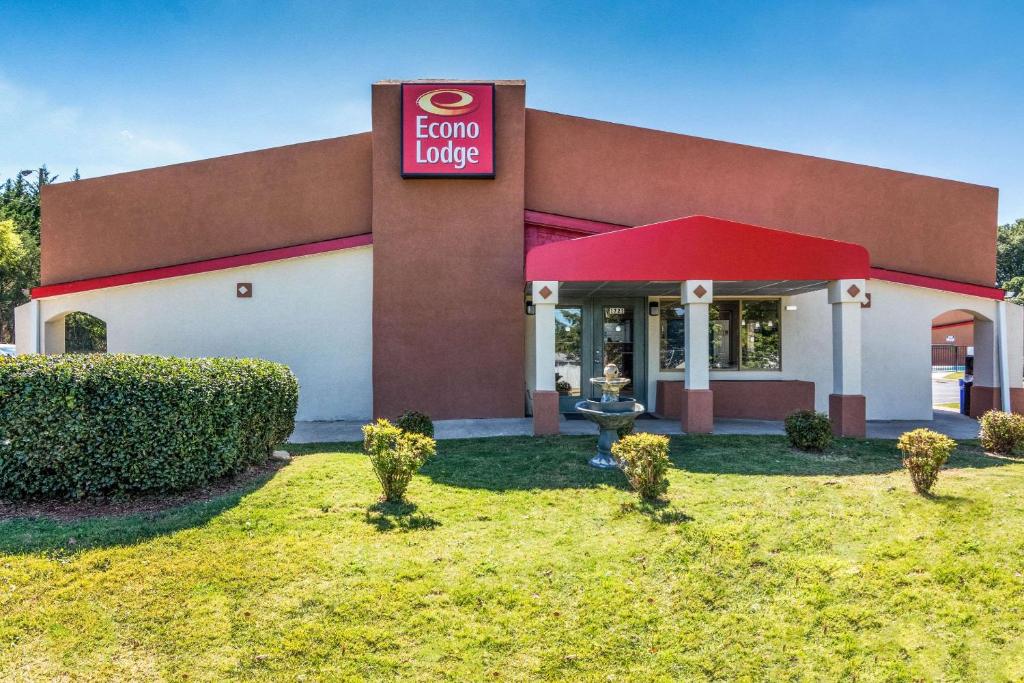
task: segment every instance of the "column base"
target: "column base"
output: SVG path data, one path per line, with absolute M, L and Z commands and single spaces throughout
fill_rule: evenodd
M 710 434 L 713 430 L 713 393 L 711 389 L 699 390 L 684 389 L 682 393 L 681 428 L 686 434 Z
M 974 385 L 971 390 L 971 404 L 970 417 L 978 419 L 989 410 L 1003 410 L 1001 397 L 999 388 Z M 1024 414 L 1024 388 L 1010 387 L 1011 412 Z
M 863 438 L 866 434 L 866 398 L 862 395 L 847 395 L 829 394 L 829 416 L 832 426 L 833 435 L 837 437 L 850 437 Z
M 535 390 L 532 394 L 533 420 L 533 432 L 534 436 L 549 435 L 557 435 L 560 431 L 559 395 L 557 391 L 543 390 Z

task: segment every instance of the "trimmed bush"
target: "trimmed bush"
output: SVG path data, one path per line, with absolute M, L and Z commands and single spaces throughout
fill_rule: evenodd
M 423 435 L 432 438 L 434 435 L 434 425 L 430 417 L 423 413 L 411 410 L 407 410 L 396 420 L 395 425 L 404 431 Z
M 643 433 L 629 434 L 613 444 L 611 448 L 612 454 L 621 464 L 623 470 L 632 488 L 638 492 L 641 498 L 649 500 L 657 499 L 667 491 L 669 483 L 666 477 L 670 462 L 668 454 L 669 450 L 669 440 L 666 436 Z
M 417 433 L 404 431 L 385 419 L 379 419 L 374 423 L 363 426 L 364 447 L 383 490 L 383 499 L 388 502 L 401 502 L 404 498 L 405 492 L 415 472 L 430 458 L 436 453 L 436 442 L 431 438 Z
M 805 451 L 822 451 L 831 446 L 833 440 L 832 427 L 827 415 L 810 410 L 800 410 L 792 413 L 785 418 L 785 432 L 792 446 Z
M 896 445 L 903 454 L 903 464 L 909 472 L 915 489 L 922 494 L 927 494 L 933 486 L 938 476 L 939 470 L 956 447 L 956 442 L 947 436 L 928 429 L 920 428 L 902 434 Z
M 983 448 L 988 451 L 1000 454 L 1010 454 L 1024 443 L 1024 416 L 1018 414 L 991 410 L 984 413 L 980 420 L 981 425 L 980 438 Z
M 119 354 L 99 355 L 22 356 L 0 359 L 0 497 L 11 499 L 99 497 L 177 491 L 192 488 L 266 460 L 275 446 L 285 440 L 293 431 L 298 392 L 297 381 L 287 366 L 257 359 L 188 359 Z

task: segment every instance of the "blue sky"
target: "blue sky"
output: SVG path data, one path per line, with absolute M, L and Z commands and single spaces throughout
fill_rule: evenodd
M 869 164 L 999 187 L 1001 223 L 1024 215 L 1024 3 L 861 2 L 573 3 L 535 2 L 296 3 L 213 2 L 117 2 L 3 3 L 0 20 L 0 177 L 44 162 L 66 177 L 77 166 L 85 177 L 358 132 L 369 128 L 369 84 L 376 79 L 434 77 L 525 78 L 531 107 Z

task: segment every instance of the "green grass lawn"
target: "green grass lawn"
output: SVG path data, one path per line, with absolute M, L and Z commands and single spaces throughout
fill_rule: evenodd
M 1024 464 L 987 457 L 972 445 L 956 451 L 930 499 L 914 494 L 891 442 L 841 442 L 827 456 L 795 453 L 776 437 L 674 437 L 670 500 L 662 507 L 639 507 L 620 474 L 586 467 L 595 440 L 583 436 L 441 442 L 438 455 L 411 484 L 409 507 L 381 508 L 370 464 L 352 445 L 311 446 L 271 478 L 237 494 L 144 518 L 95 519 L 81 522 L 11 521 L 0 524 L 0 680 L 331 680 L 335 679 L 564 680 L 1020 680 L 1024 672 Z

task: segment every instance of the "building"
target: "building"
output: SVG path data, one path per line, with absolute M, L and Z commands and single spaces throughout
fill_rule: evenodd
M 1024 330 L 1020 307 L 1006 305 L 994 284 L 997 190 L 971 184 L 528 109 L 524 81 L 386 83 L 372 85 L 372 132 L 51 186 L 42 195 L 42 284 L 16 315 L 19 352 L 62 352 L 64 315 L 79 310 L 106 321 L 109 351 L 182 355 L 257 356 L 288 363 L 301 381 L 300 420 L 365 419 L 417 408 L 437 418 L 533 417 L 537 433 L 551 433 L 608 360 L 619 364 L 636 397 L 660 417 L 680 420 L 687 431 L 709 431 L 713 416 L 780 419 L 795 408 L 828 410 L 838 433 L 863 434 L 865 419 L 931 419 L 931 320 L 952 310 L 973 321 L 975 354 L 974 412 L 1001 405 L 1022 406 Z

